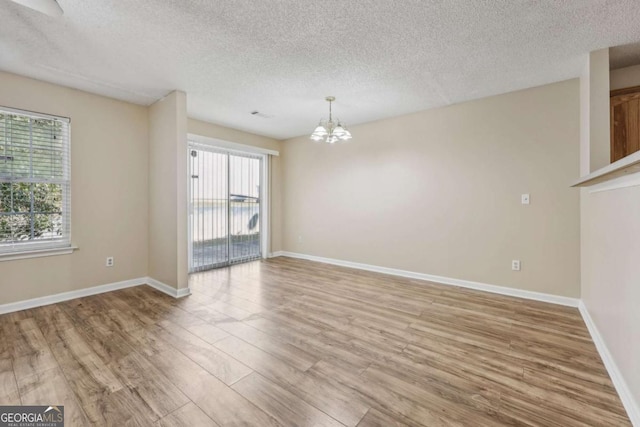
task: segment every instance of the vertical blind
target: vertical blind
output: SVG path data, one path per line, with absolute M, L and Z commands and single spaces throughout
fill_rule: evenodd
M 262 220 L 261 195 L 262 155 L 234 152 L 190 141 L 189 147 L 190 203 L 189 213 L 190 219 L 190 272 L 199 271 L 260 258 L 261 254 L 261 226 Z
M 0 253 L 5 253 L 70 246 L 70 128 L 69 119 L 0 107 Z
M 238 263 L 261 258 L 261 225 L 263 213 L 261 207 L 261 194 L 262 157 L 257 155 L 244 154 L 229 154 L 230 178 L 229 184 L 230 192 L 230 203 L 229 218 L 231 242 L 230 246 L 229 263 Z

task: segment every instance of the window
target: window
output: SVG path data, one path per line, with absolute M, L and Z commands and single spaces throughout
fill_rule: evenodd
M 0 255 L 20 252 L 70 247 L 70 127 L 68 119 L 0 107 Z

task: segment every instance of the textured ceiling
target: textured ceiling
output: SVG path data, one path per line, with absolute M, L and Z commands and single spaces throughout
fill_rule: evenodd
M 141 104 L 149 104 L 175 88 L 187 92 L 189 116 L 277 138 L 285 138 L 308 133 L 327 111 L 325 95 L 335 95 L 334 113 L 350 125 L 548 83 L 578 76 L 589 50 L 640 41 L 640 10 L 636 0 L 526 0 L 444 0 L 440 1 L 340 0 L 207 1 L 201 0 L 58 0 L 66 14 L 60 18 L 51 18 L 5 0 L 0 0 L 0 69 Z M 268 117 L 250 115 L 256 109 Z

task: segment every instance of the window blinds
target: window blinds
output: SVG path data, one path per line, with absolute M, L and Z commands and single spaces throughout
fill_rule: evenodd
M 189 192 L 190 196 L 189 225 L 190 234 L 189 247 L 189 272 L 199 271 L 260 258 L 263 219 L 264 215 L 261 190 L 263 160 L 263 155 L 218 148 L 208 144 L 189 141 L 189 171 L 190 181 Z
M 0 254 L 70 246 L 70 128 L 69 119 L 0 107 Z

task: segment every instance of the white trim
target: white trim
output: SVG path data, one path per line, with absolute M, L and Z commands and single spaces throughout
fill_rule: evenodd
M 190 287 L 185 288 L 177 289 L 171 286 L 150 277 L 146 277 L 145 280 L 146 280 L 145 284 L 149 285 L 157 290 L 175 298 L 181 298 L 187 296 L 191 294 Z
M 16 252 L 12 252 L 4 253 L 0 254 L 0 262 L 41 257 L 53 256 L 70 254 L 79 248 L 76 246 L 67 246 L 65 247 L 52 248 L 33 250 Z
M 640 427 L 640 407 L 633 397 L 625 381 L 605 343 L 588 311 L 586 305 L 581 300 L 578 307 L 581 314 L 594 343 L 620 398 L 633 426 Z
M 175 298 L 180 298 L 191 294 L 190 288 L 177 289 L 149 277 L 143 277 L 102 285 L 71 291 L 10 303 L 0 305 L 0 315 L 13 312 L 44 306 L 75 299 L 142 285 L 147 285 L 156 289 Z
M 414 272 L 403 270 L 377 266 L 309 255 L 284 251 L 281 251 L 272 253 L 272 257 L 283 256 L 314 261 L 329 264 L 392 275 L 440 283 L 440 284 L 451 285 L 504 295 L 545 302 L 566 306 L 574 307 L 578 307 L 579 299 L 506 287 L 465 280 Z
M 640 173 L 634 173 L 634 174 L 622 176 L 618 178 L 595 185 L 588 189 L 589 193 L 594 193 L 636 186 L 640 185 Z
M 0 314 L 8 313 L 43 306 L 74 299 L 103 293 L 126 288 L 142 285 L 147 283 L 147 277 L 142 277 L 103 285 L 86 288 L 78 290 L 60 293 L 52 295 L 0 305 Z
M 175 294 L 175 298 L 180 298 L 191 295 L 191 291 L 189 287 L 185 288 L 178 289 L 176 293 Z
M 268 256 L 268 251 L 271 245 L 271 236 L 270 232 L 271 226 L 271 187 L 270 176 L 271 164 L 270 157 L 264 154 L 261 161 L 261 172 L 259 217 L 260 219 L 260 244 L 261 258 L 265 260 Z
M 617 178 L 623 176 L 632 174 L 640 171 L 640 152 L 635 152 L 617 161 L 595 171 L 575 181 L 572 187 L 581 187 L 590 186 Z
M 188 136 L 188 141 L 220 148 L 232 151 L 236 151 L 267 155 L 279 156 L 279 152 L 274 150 L 266 149 L 250 145 L 243 144 L 210 137 L 189 133 Z
M 187 204 L 186 209 L 187 213 L 186 217 L 187 225 L 187 271 L 189 275 L 191 273 L 191 269 L 193 257 L 193 241 L 192 218 L 193 214 L 192 197 L 192 192 L 193 182 L 191 166 L 192 159 L 191 158 L 191 153 L 192 147 L 188 140 L 187 142 L 187 159 L 186 172 L 187 176 L 186 180 L 187 184 L 187 198 L 186 202 Z
M 70 118 L 66 117 L 42 113 L 19 109 L 2 106 L 0 106 L 0 111 L 3 111 L 15 114 L 33 117 L 34 118 L 38 118 L 50 120 L 56 120 L 68 123 L 70 123 Z
M 276 251 L 269 254 L 268 258 L 273 258 L 282 256 L 286 256 L 284 251 Z

